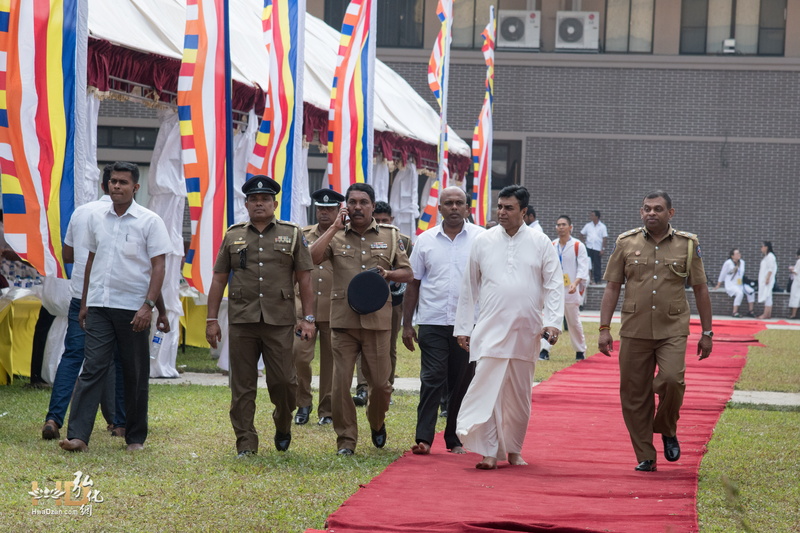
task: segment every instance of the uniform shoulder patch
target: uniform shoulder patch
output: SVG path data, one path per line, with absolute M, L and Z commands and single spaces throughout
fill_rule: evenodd
M 674 234 L 697 242 L 698 242 L 698 240 L 697 235 L 689 232 L 676 230 Z
M 244 227 L 247 222 L 245 220 L 244 222 L 240 222 L 229 226 L 228 230 L 239 227 Z
M 634 235 L 642 231 L 643 227 L 639 227 L 625 232 L 619 235 L 618 239 L 623 239 Z
M 295 223 L 290 221 L 286 221 L 278 219 L 276 221 L 278 224 L 295 227 L 299 228 L 299 225 Z
M 399 230 L 400 229 L 396 226 L 391 224 L 378 223 L 380 224 L 376 224 L 380 227 Z

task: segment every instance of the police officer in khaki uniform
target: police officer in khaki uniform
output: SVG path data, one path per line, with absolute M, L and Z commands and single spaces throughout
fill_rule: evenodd
M 291 441 L 291 427 L 297 384 L 291 351 L 295 332 L 306 342 L 314 336 L 313 296 L 310 272 L 313 267 L 305 238 L 297 225 L 276 219 L 274 212 L 278 205 L 275 197 L 280 191 L 280 184 L 265 176 L 257 174 L 242 185 L 249 221 L 232 225 L 226 232 L 215 263 L 213 279 L 208 295 L 207 341 L 214 348 L 221 337 L 217 316 L 224 289 L 232 272 L 228 294 L 229 302 L 230 367 L 232 399 L 230 413 L 239 458 L 257 453 L 259 444 L 254 422 L 258 359 L 263 354 L 267 384 L 271 401 L 275 407 L 273 418 L 276 428 L 274 443 L 278 451 L 286 451 Z M 294 279 L 297 279 L 305 318 L 295 323 Z
M 332 424 L 331 393 L 333 366 L 331 346 L 330 313 L 330 295 L 332 283 L 332 267 L 330 261 L 326 261 L 316 266 L 312 272 L 312 284 L 314 296 L 315 313 L 320 349 L 320 363 L 319 402 L 317 411 L 319 419 L 318 425 Z M 307 423 L 312 409 L 311 380 L 312 376 L 311 365 L 315 352 L 315 344 L 313 336 L 310 343 L 295 337 L 293 349 L 298 384 L 297 395 L 297 412 L 295 416 L 295 424 L 302 425 Z M 313 244 L 333 223 L 339 213 L 340 204 L 344 201 L 344 196 L 330 189 L 320 189 L 310 195 L 315 204 L 318 223 L 306 227 L 302 230 L 309 244 Z
M 390 383 L 393 387 L 395 377 L 397 346 L 398 335 L 402 324 L 402 303 L 406 285 L 393 283 L 390 287 L 392 291 L 392 323 L 389 347 L 392 370 L 390 376 Z M 393 226 L 394 219 L 391 206 L 387 202 L 376 201 L 373 217 L 377 223 L 387 226 Z M 352 397 L 356 406 L 364 406 L 367 402 L 367 384 L 361 369 L 360 357 L 356 364 L 357 374 L 357 384 L 356 395 Z M 410 259 L 413 247 L 410 237 L 400 233 L 400 238 L 405 248 L 407 255 Z
M 351 280 L 358 274 L 374 267 L 387 282 L 407 283 L 414 277 L 403 245 L 395 228 L 376 224 L 372 216 L 375 202 L 374 191 L 368 184 L 356 183 L 347 188 L 346 202 L 335 222 L 310 248 L 315 265 L 329 259 L 333 266 L 333 288 L 331 294 L 331 320 L 334 366 L 332 392 L 333 425 L 337 435 L 338 455 L 353 455 L 357 441 L 357 417 L 350 391 L 356 359 L 361 352 L 362 369 L 369 385 L 367 416 L 371 428 L 373 445 L 381 449 L 386 443 L 385 417 L 391 396 L 389 346 L 392 310 L 390 294 L 387 289 L 385 303 L 376 312 L 360 315 L 348 306 L 348 288 Z M 346 215 L 351 220 L 344 224 Z
M 645 196 L 640 212 L 644 226 L 621 234 L 609 259 L 604 279 L 608 282 L 602 300 L 600 323 L 599 350 L 608 356 L 612 350 L 611 321 L 623 283 L 625 292 L 622 308 L 621 342 L 619 355 L 620 373 L 620 391 L 623 415 L 638 462 L 637 471 L 656 471 L 656 450 L 653 444 L 653 433 L 661 433 L 666 461 L 677 461 L 681 454 L 676 434 L 680 408 L 683 400 L 686 347 L 690 314 L 685 288 L 687 281 L 692 286 L 703 330 L 696 350 L 700 359 L 708 358 L 712 349 L 712 309 L 699 244 L 695 235 L 673 229 L 670 224 L 674 212 L 670 196 L 659 189 Z M 659 409 L 655 410 L 654 392 L 659 395 Z M 654 380 L 655 366 L 659 371 Z

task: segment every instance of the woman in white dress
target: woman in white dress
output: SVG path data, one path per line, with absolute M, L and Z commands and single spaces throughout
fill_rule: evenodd
M 793 281 L 790 293 L 789 306 L 791 310 L 790 319 L 796 319 L 797 317 L 798 307 L 800 307 L 800 249 L 798 249 L 796 254 L 797 260 L 794 266 L 789 268 L 792 273 L 792 277 Z
M 755 292 L 751 286 L 743 284 L 743 278 L 745 271 L 745 261 L 741 259 L 741 252 L 737 247 L 731 250 L 728 258 L 723 265 L 715 289 L 719 289 L 724 282 L 726 292 L 729 296 L 734 298 L 732 316 L 737 318 L 741 316 L 738 310 L 744 296 L 747 296 L 749 311 L 746 316 L 751 317 L 755 317 L 753 311 L 755 296 Z
M 759 271 L 759 279 L 758 302 L 764 304 L 764 312 L 757 318 L 762 319 L 770 319 L 773 305 L 773 289 L 777 272 L 777 263 L 776 258 L 773 252 L 771 241 L 763 241 L 761 246 L 762 258 Z

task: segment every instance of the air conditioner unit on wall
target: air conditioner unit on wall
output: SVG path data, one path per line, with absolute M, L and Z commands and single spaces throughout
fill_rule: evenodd
M 500 10 L 498 17 L 498 35 L 497 39 L 498 48 L 507 48 L 540 49 L 540 27 L 541 13 L 537 11 L 511 10 Z
M 598 51 L 599 47 L 600 23 L 599 12 L 558 11 L 556 18 L 556 50 L 580 51 Z

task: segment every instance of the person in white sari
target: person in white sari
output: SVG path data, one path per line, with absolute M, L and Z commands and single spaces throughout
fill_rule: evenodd
M 753 311 L 755 296 L 755 292 L 751 286 L 743 283 L 743 279 L 745 271 L 745 262 L 741 257 L 741 252 L 737 247 L 730 251 L 729 257 L 723 264 L 715 289 L 719 289 L 724 282 L 726 292 L 729 296 L 734 298 L 732 316 L 737 318 L 741 316 L 739 312 L 739 307 L 744 297 L 747 297 L 749 311 L 746 316 L 751 317 L 755 316 Z
M 800 307 L 800 249 L 798 249 L 796 254 L 797 260 L 794 266 L 789 268 L 793 279 L 790 293 L 789 306 L 791 310 L 790 319 L 796 319 L 797 315 L 798 307 Z
M 500 225 L 478 236 L 472 244 L 459 298 L 454 331 L 459 345 L 470 353 L 470 362 L 476 362 L 475 375 L 466 393 L 458 416 L 456 432 L 465 448 L 482 455 L 483 459 L 475 467 L 479 469 L 495 469 L 498 461 L 507 459 L 511 465 L 526 465 L 521 452 L 530 416 L 532 384 L 538 345 L 530 340 L 546 335 L 554 345 L 561 333 L 559 328 L 564 312 L 563 274 L 555 248 L 546 235 L 530 228 L 523 221 L 530 195 L 524 187 L 513 185 L 500 190 L 497 216 Z M 480 310 L 476 324 L 474 312 L 476 302 Z
M 763 257 L 760 264 L 759 277 L 758 302 L 764 304 L 764 309 L 762 314 L 757 318 L 762 319 L 770 319 L 773 305 L 773 289 L 777 272 L 777 263 L 776 258 L 773 252 L 771 241 L 762 241 L 761 250 Z

